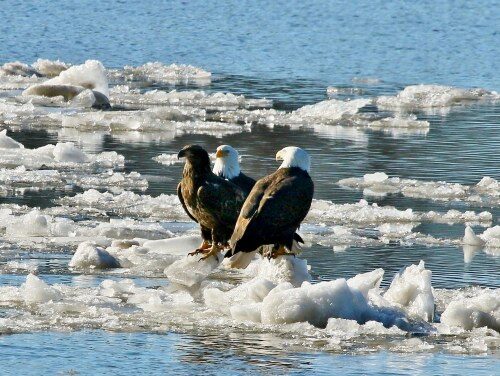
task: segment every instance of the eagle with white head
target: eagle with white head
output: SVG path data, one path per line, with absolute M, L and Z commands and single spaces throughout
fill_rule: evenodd
M 281 149 L 276 155 L 276 160 L 282 162 L 279 168 L 273 173 L 257 181 L 244 203 L 240 213 L 233 233 L 230 240 L 231 250 L 225 256 L 229 257 L 239 252 L 252 252 L 262 245 L 273 245 L 270 256 L 274 257 L 291 253 L 295 233 L 310 209 L 314 192 L 314 184 L 309 174 L 310 166 L 310 158 L 308 153 L 300 148 L 291 146 Z

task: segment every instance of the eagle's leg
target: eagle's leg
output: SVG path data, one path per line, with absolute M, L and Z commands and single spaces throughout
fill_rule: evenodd
M 204 260 L 210 257 L 211 256 L 215 256 L 217 259 L 218 257 L 219 252 L 220 252 L 224 249 L 223 245 L 217 242 L 212 242 L 212 246 L 209 250 L 204 256 L 200 258 L 200 260 Z
M 210 241 L 206 240 L 203 240 L 203 241 L 199 247 L 195 251 L 188 253 L 189 256 L 193 256 L 202 253 L 207 253 L 209 250 L 211 246 L 211 245 Z
M 271 258 L 276 258 L 280 256 L 291 255 L 295 256 L 295 254 L 289 251 L 287 247 L 283 245 L 279 245 L 278 247 L 275 246 L 272 251 L 270 259 Z
M 210 249 L 209 250 L 200 260 L 204 260 L 210 257 L 211 256 L 215 256 L 218 260 L 218 253 L 224 249 L 224 245 L 219 236 L 212 229 L 212 244 Z

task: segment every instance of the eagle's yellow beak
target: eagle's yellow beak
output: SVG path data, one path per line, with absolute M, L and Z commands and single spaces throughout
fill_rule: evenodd
M 277 152 L 276 155 L 276 161 L 278 161 L 283 160 L 282 151 L 283 150 L 281 150 Z
M 228 153 L 228 152 L 218 149 L 216 152 L 216 158 L 221 158 L 225 157 Z

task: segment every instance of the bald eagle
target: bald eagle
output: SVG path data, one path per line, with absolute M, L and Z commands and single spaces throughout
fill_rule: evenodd
M 234 148 L 228 145 L 220 145 L 216 151 L 216 159 L 213 170 L 215 174 L 228 180 L 240 187 L 244 191 L 247 196 L 257 181 L 246 175 L 241 171 L 239 163 L 239 154 Z
M 310 158 L 307 152 L 297 147 L 287 147 L 276 153 L 276 160 L 282 160 L 282 164 L 276 172 L 259 180 L 251 191 L 242 208 L 233 233 L 230 240 L 231 251 L 226 253 L 227 258 L 239 252 L 251 252 L 263 245 L 272 244 L 273 246 L 270 256 L 275 257 L 291 252 L 295 232 L 309 211 L 312 201 L 314 190 L 314 185 L 309 175 L 310 163 Z
M 206 253 L 205 259 L 212 255 L 216 256 L 228 241 L 233 231 L 237 218 L 246 196 L 244 192 L 236 185 L 214 174 L 211 170 L 209 155 L 203 148 L 197 145 L 187 145 L 178 154 L 178 158 L 186 158 L 182 179 L 178 186 L 177 191 L 179 199 L 188 216 L 200 224 L 203 241 L 202 245 L 193 254 L 200 252 Z

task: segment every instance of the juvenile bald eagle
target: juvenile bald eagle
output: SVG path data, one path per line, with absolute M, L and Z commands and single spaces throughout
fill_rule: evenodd
M 270 256 L 275 257 L 291 252 L 295 232 L 309 211 L 312 201 L 314 190 L 314 185 L 309 175 L 310 163 L 310 157 L 304 150 L 297 147 L 287 147 L 276 153 L 276 160 L 282 160 L 283 162 L 276 172 L 259 180 L 251 191 L 242 208 L 233 233 L 230 240 L 231 251 L 226 254 L 226 258 L 239 252 L 252 252 L 260 246 L 270 244 L 274 245 Z
M 206 253 L 205 259 L 212 255 L 216 256 L 228 241 L 233 231 L 238 215 L 246 196 L 238 186 L 214 174 L 211 170 L 209 155 L 203 148 L 197 145 L 187 145 L 178 154 L 178 158 L 186 158 L 182 179 L 178 186 L 177 191 L 179 199 L 188 216 L 200 224 L 203 241 L 202 245 L 192 254 L 200 252 Z
M 222 145 L 217 148 L 216 155 L 216 159 L 213 170 L 215 174 L 228 180 L 240 187 L 244 191 L 247 196 L 257 181 L 246 175 L 241 171 L 239 163 L 239 154 L 234 148 L 228 145 Z

